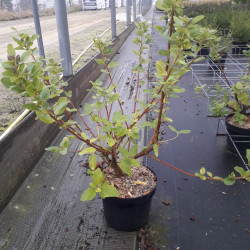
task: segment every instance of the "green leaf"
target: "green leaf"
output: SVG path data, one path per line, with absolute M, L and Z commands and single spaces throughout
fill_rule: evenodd
M 88 147 L 86 148 L 79 153 L 79 155 L 88 154 L 92 154 L 96 152 L 96 149 L 92 147 Z
M 53 118 L 51 118 L 49 114 L 40 112 L 37 111 L 36 114 L 38 119 L 39 119 L 43 122 L 47 124 L 51 124 L 55 122 Z
M 157 71 L 161 76 L 165 76 L 167 73 L 165 69 L 165 65 L 163 61 L 156 61 L 156 67 Z
M 154 25 L 154 28 L 158 31 L 160 32 L 165 30 L 164 29 L 163 27 L 158 25 Z
M 118 191 L 114 186 L 109 184 L 107 180 L 102 186 L 100 194 L 103 199 L 107 198 L 108 197 L 117 197 L 119 196 L 119 192 Z
M 172 125 L 168 125 L 169 129 L 178 134 L 179 133 Z
M 241 167 L 235 167 L 234 169 L 242 176 L 246 176 L 246 171 Z
M 223 183 L 224 181 L 224 184 L 229 186 L 234 184 L 236 181 L 235 179 L 229 176 L 225 178 L 224 177 Z
M 114 112 L 112 119 L 113 122 L 120 122 L 122 118 L 122 111 L 116 111 L 118 112 Z
M 116 139 L 115 141 L 114 139 L 110 137 L 110 139 L 109 137 L 107 141 L 109 146 L 110 147 L 111 147 L 116 143 Z
M 131 160 L 127 158 L 122 158 L 119 163 L 119 165 L 122 171 L 127 174 L 127 175 L 131 177 L 133 173 L 132 174 L 131 165 Z
M 144 121 L 140 126 L 141 128 L 142 126 L 142 128 L 147 126 L 148 127 L 153 127 L 153 123 L 152 122 Z
M 131 160 L 130 158 L 131 164 L 131 166 L 136 167 L 140 167 L 141 164 L 140 163 L 138 160 L 132 158 Z
M 183 88 L 175 88 L 172 90 L 176 93 L 180 93 L 185 92 L 185 89 Z
M 203 166 L 200 170 L 200 174 L 203 175 L 205 175 L 206 171 L 204 167 Z
M 27 109 L 31 111 L 34 111 L 38 109 L 37 105 L 34 103 L 30 103 L 22 105 L 23 110 L 24 109 Z
M 82 195 L 81 197 L 81 201 L 85 201 L 92 200 L 94 197 L 95 199 L 96 194 L 95 190 L 92 188 L 88 188 L 90 189 L 85 190 Z
M 93 59 L 100 65 L 104 65 L 104 63 L 103 59 Z
M 158 144 L 154 144 L 153 147 L 154 152 L 156 157 L 158 157 L 158 152 L 159 148 Z
M 247 149 L 246 152 L 246 156 L 248 160 L 248 164 L 250 167 L 250 149 Z
M 54 113 L 57 115 L 62 115 L 60 114 L 64 113 L 65 110 L 68 103 L 67 97 L 60 97 L 58 101 L 53 106 Z
M 84 106 L 84 112 L 87 116 L 88 115 L 91 113 L 92 109 L 91 105 L 88 103 L 87 102 Z
M 26 51 L 22 54 L 20 58 L 20 62 L 24 62 L 25 61 L 30 57 L 32 53 L 31 50 L 27 50 L 29 51 Z
M 119 66 L 120 63 L 118 62 L 110 62 L 108 65 L 109 68 L 114 68 L 118 66 Z
M 56 152 L 60 149 L 58 148 L 60 147 L 53 146 L 45 148 L 46 151 L 55 152 Z
M 122 147 L 119 147 L 119 151 L 124 158 L 128 158 L 129 157 L 129 153 L 128 150 Z
M 207 174 L 209 177 L 213 177 L 213 176 L 211 172 L 207 172 Z
M 244 87 L 243 86 L 241 82 L 237 82 L 236 87 L 239 91 L 240 90 Z
M 97 184 L 98 185 L 102 183 L 104 178 L 105 178 L 105 176 L 103 172 L 98 168 L 96 170 L 92 171 L 91 176 L 91 177 L 93 180 L 94 184 Z
M 204 17 L 203 15 L 201 15 L 194 17 L 192 20 L 192 24 L 195 24 L 202 20 Z
M 12 86 L 16 83 L 14 83 L 10 81 L 10 77 L 5 77 L 1 78 L 1 83 L 7 88 L 13 87 Z
M 89 158 L 89 165 L 92 170 L 94 170 L 96 167 L 97 162 L 97 158 L 95 154 L 92 154 Z
M 15 56 L 15 50 L 12 44 L 8 44 L 7 47 L 7 51 L 8 55 Z
M 138 150 L 138 146 L 135 144 L 131 147 L 130 152 L 130 157 L 133 157 L 137 154 Z
M 97 122 L 101 122 L 101 119 L 98 115 L 94 114 L 91 119 L 93 120 L 91 121 Z
M 178 132 L 182 134 L 187 134 L 191 132 L 190 130 L 182 130 Z
M 167 56 L 168 55 L 168 51 L 166 50 L 160 50 L 158 51 L 159 55 L 163 56 Z

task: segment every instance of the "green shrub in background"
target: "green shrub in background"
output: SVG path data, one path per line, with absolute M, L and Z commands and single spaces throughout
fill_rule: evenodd
M 234 43 L 235 42 L 244 42 L 242 43 L 249 42 L 250 40 L 250 12 L 248 11 L 240 11 L 242 12 L 237 11 L 233 11 L 233 15 L 231 25 L 231 31 Z
M 235 37 L 239 37 L 238 32 L 236 30 L 237 26 L 242 25 L 242 31 L 239 30 L 239 32 L 249 32 L 249 22 L 248 20 L 250 16 L 250 0 L 239 0 L 238 3 L 230 3 L 232 2 L 218 4 L 214 3 L 208 3 L 200 5 L 193 5 L 185 7 L 184 11 L 185 15 L 189 17 L 193 17 L 199 15 L 204 15 L 204 19 L 202 20 L 201 24 L 207 27 L 214 28 L 222 30 L 227 30 L 234 29 Z M 234 24 L 232 23 L 234 15 L 236 18 Z M 237 25 L 237 19 L 239 16 L 239 21 Z M 243 21 L 246 20 L 246 23 Z

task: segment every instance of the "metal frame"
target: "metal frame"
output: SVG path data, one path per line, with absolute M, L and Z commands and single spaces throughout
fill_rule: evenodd
M 201 63 L 193 64 L 191 68 L 192 76 L 192 82 L 197 84 L 201 86 L 206 84 L 206 87 L 202 89 L 204 94 L 208 99 L 208 107 L 209 105 L 209 98 L 215 96 L 210 91 L 214 88 L 214 84 L 217 83 L 221 86 L 219 87 L 229 88 L 222 73 L 216 65 L 209 56 L 205 56 L 205 60 Z M 239 76 L 242 76 L 248 68 L 248 62 L 246 57 L 241 55 L 229 55 L 226 60 L 224 67 L 224 71 L 227 77 L 227 78 L 231 85 L 235 85 L 239 80 Z M 217 127 L 216 136 L 223 136 L 227 135 L 230 139 L 233 145 L 243 164 L 247 170 L 250 170 L 248 165 L 241 155 L 235 143 L 243 143 L 247 141 L 234 141 L 233 138 L 234 136 L 230 135 L 227 130 L 225 125 L 224 118 L 217 117 L 213 116 L 208 112 L 208 117 L 213 117 L 218 118 L 218 122 Z M 221 123 L 225 132 L 226 133 L 219 133 Z M 248 142 L 250 142 L 250 135 Z

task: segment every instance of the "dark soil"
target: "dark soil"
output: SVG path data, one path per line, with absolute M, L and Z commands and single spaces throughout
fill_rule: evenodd
M 121 178 L 119 178 L 115 176 L 114 171 L 110 170 L 108 171 L 107 176 L 107 180 L 115 186 L 118 190 L 120 194 L 119 198 L 133 198 L 145 195 L 155 188 L 156 184 L 156 177 L 153 172 L 146 167 L 142 166 L 138 168 L 134 167 L 131 167 L 133 174 L 132 178 L 124 174 Z

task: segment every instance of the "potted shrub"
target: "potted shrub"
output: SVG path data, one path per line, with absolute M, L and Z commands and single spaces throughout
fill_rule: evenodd
M 216 71 L 223 69 L 224 71 L 225 61 L 226 63 L 227 54 L 230 50 L 231 49 L 232 39 L 231 34 L 229 33 L 220 32 L 219 35 L 220 35 L 216 40 L 211 43 L 211 47 L 210 60 L 211 68 Z
M 243 54 L 243 50 L 245 50 L 247 49 L 247 45 L 250 41 L 250 27 L 249 12 L 247 11 L 236 11 L 238 12 L 233 12 L 233 16 L 231 26 L 231 30 L 233 41 L 233 46 L 234 44 L 232 51 L 233 54 Z
M 191 64 L 202 59 L 196 57 L 205 42 L 214 38 L 215 31 L 199 27 L 198 22 L 204 17 L 200 16 L 191 19 L 182 16 L 181 0 L 169 1 L 157 1 L 156 6 L 168 13 L 169 21 L 166 27 L 154 26 L 168 41 L 168 50 L 159 50 L 160 55 L 164 55 L 167 61 L 159 60 L 156 64 L 157 72 L 154 73 L 157 78 L 155 88 L 144 90 L 150 101 L 146 103 L 138 99 L 138 89 L 145 83 L 140 78 L 140 74 L 144 71 L 143 64 L 148 63 L 143 57 L 143 53 L 150 41 L 150 37 L 147 33 L 149 25 L 144 22 L 137 24 L 137 36 L 133 41 L 138 47 L 137 51 L 133 51 L 138 58 L 138 65 L 132 69 L 137 75 L 132 115 L 126 114 L 122 106 L 122 98 L 117 91 L 110 69 L 118 65 L 109 61 L 106 56 L 110 51 L 109 43 L 104 43 L 98 38 L 93 41 L 101 56 L 96 62 L 104 66 L 103 72 L 107 74 L 111 84 L 107 90 L 100 80 L 93 82 L 91 91 L 95 100 L 93 104 L 85 103 L 84 108 L 84 115 L 80 114 L 71 101 L 71 93 L 66 90 L 67 83 L 60 78 L 61 68 L 59 64 L 50 58 L 45 68 L 42 68 L 42 62 L 36 59 L 32 45 L 37 35 L 30 36 L 26 33 L 17 32 L 18 38 L 13 38 L 18 46 L 14 47 L 11 43 L 7 46 L 8 60 L 1 63 L 5 70 L 1 81 L 4 85 L 13 91 L 31 98 L 31 102 L 22 106 L 35 112 L 38 119 L 47 124 L 57 123 L 60 128 L 68 131 L 70 135 L 66 136 L 58 146 L 52 146 L 45 150 L 66 154 L 71 140 L 77 139 L 82 143 L 79 154 L 89 154 L 89 168 L 88 173 L 93 181 L 88 189 L 84 191 L 80 200 L 84 201 L 91 200 L 99 193 L 103 200 L 105 216 L 109 225 L 118 230 L 132 231 L 138 229 L 146 222 L 149 211 L 151 198 L 155 191 L 156 178 L 152 171 L 142 166 L 138 159 L 144 156 L 148 156 L 158 160 L 158 150 L 161 145 L 158 134 L 162 123 L 167 122 L 169 128 L 176 133 L 176 137 L 181 134 L 189 133 L 188 130 L 177 131 L 171 124 L 172 120 L 166 115 L 172 97 L 184 91 L 177 83 L 190 68 Z M 249 174 L 243 170 L 239 172 L 240 176 L 236 177 L 233 173 L 225 178 L 214 177 L 203 168 L 197 174 L 190 174 L 163 162 L 162 163 L 178 171 L 203 179 L 208 179 L 223 182 L 228 185 L 232 184 L 238 179 L 249 179 Z M 140 137 L 140 130 L 146 127 L 154 130 L 152 137 L 143 148 L 138 148 L 137 141 Z M 142 117 L 152 110 L 158 115 L 154 121 L 146 121 L 140 124 Z M 192 49 L 194 56 L 190 62 L 185 62 L 185 49 Z M 93 123 L 90 127 L 85 120 L 86 116 L 90 117 Z M 25 50 L 21 56 L 16 52 L 20 50 Z M 193 41 L 199 42 L 199 46 L 193 46 Z M 116 102 L 118 110 L 113 110 Z M 71 114 L 76 112 L 76 118 Z M 100 165 L 101 160 L 105 166 Z M 170 33 L 165 33 L 168 28 Z M 155 156 L 150 153 L 154 152 Z
M 228 134 L 227 137 L 227 144 L 229 149 L 234 152 L 237 152 L 231 140 L 233 140 L 240 154 L 245 155 L 246 150 L 250 148 L 250 116 L 249 112 L 250 106 L 250 69 L 249 67 L 244 76 L 239 76 L 240 80 L 236 85 L 232 85 L 229 81 L 223 69 L 221 69 L 223 75 L 228 88 L 222 87 L 217 83 L 215 85 L 215 89 L 210 91 L 215 97 L 210 98 L 210 110 L 214 116 L 222 117 L 226 116 L 226 125 Z M 244 54 L 250 59 L 250 51 L 244 51 Z M 196 92 L 201 92 L 204 86 L 196 88 Z

